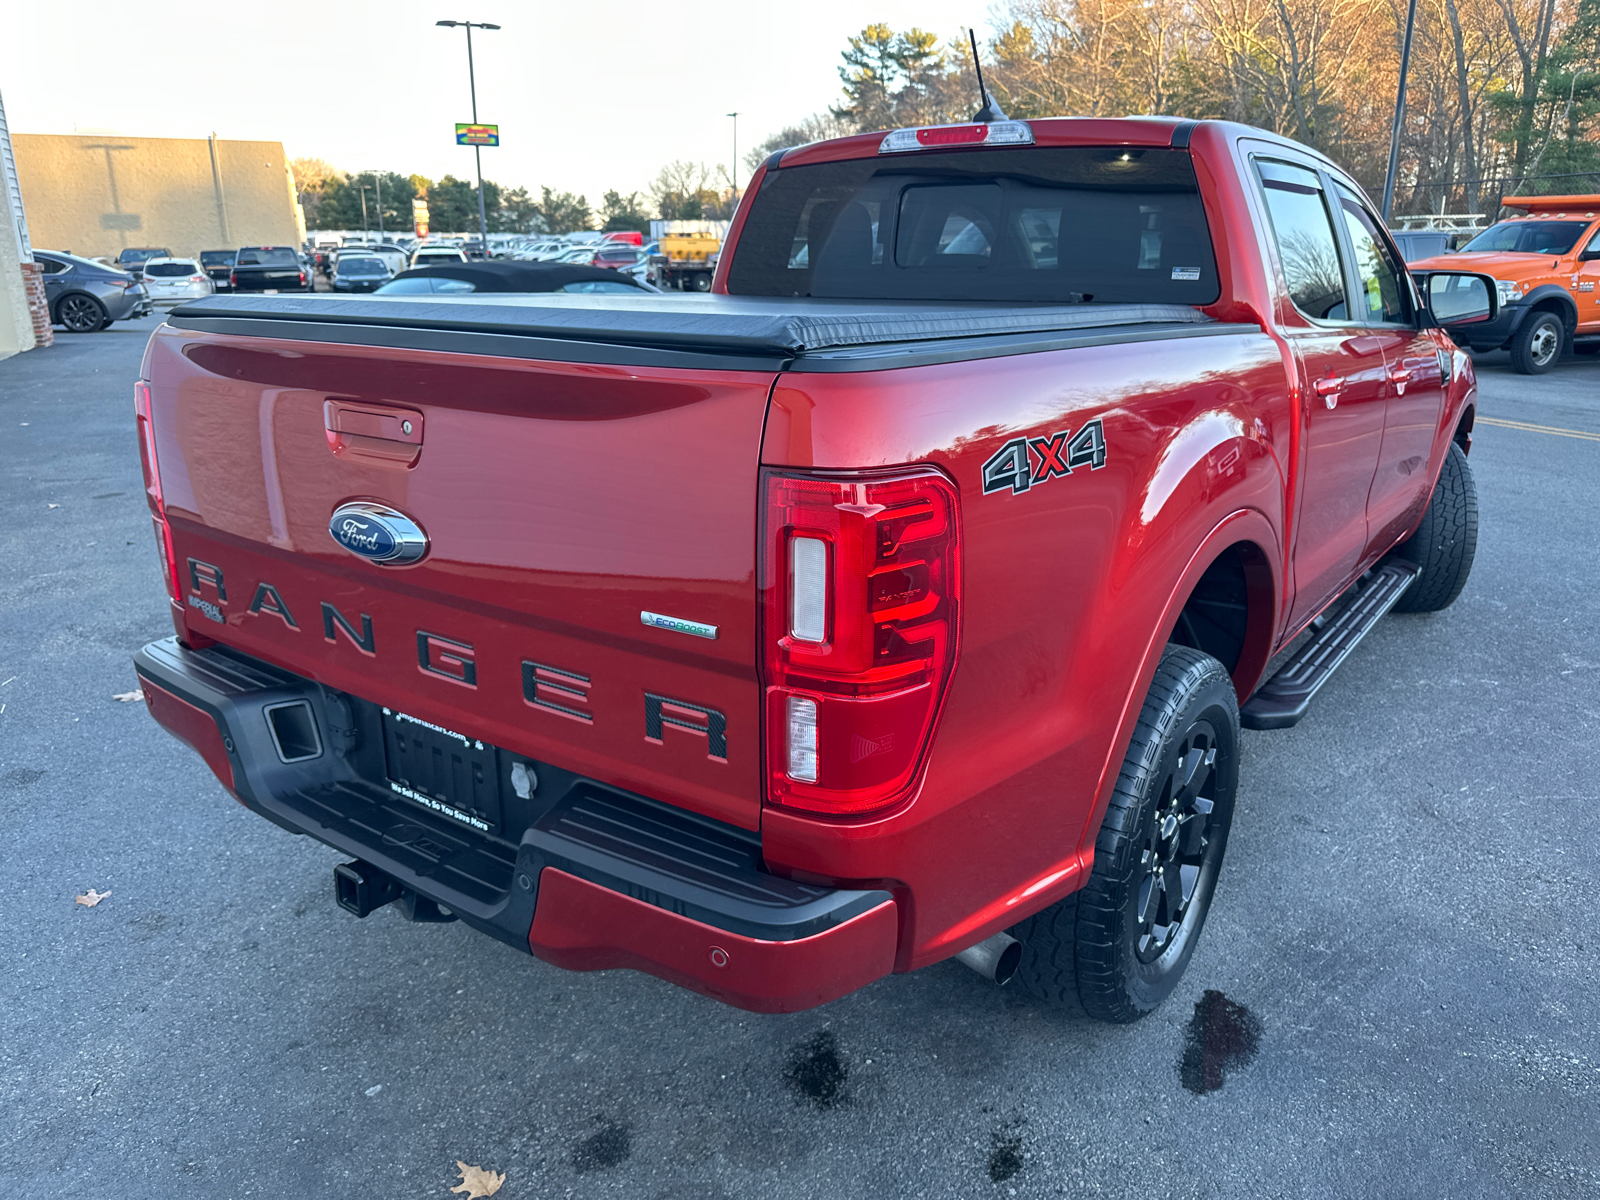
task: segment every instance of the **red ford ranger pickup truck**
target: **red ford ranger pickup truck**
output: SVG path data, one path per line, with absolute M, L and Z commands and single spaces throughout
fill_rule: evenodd
M 392 903 L 413 921 L 457 920 L 567 969 L 636 968 L 750 1010 L 795 1011 L 950 957 L 1106 1021 L 1133 1021 L 1171 992 L 1195 949 L 1223 859 L 1238 781 L 1241 728 L 1292 725 L 1329 673 L 1388 609 L 1440 610 L 1459 594 L 1474 555 L 1477 507 L 1467 460 L 1476 394 L 1471 364 L 1439 328 L 1496 316 L 1494 282 L 1465 271 L 1410 277 L 1366 197 L 1339 167 L 1304 147 L 1240 125 L 1154 119 L 997 121 L 846 137 L 774 154 L 749 183 L 709 296 L 215 297 L 177 309 L 152 338 L 135 395 L 146 482 L 177 632 L 135 658 L 152 715 L 202 756 L 234 798 L 273 822 L 339 849 L 335 899 L 358 917 Z

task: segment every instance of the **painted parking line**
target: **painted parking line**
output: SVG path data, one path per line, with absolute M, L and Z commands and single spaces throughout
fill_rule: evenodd
M 1487 417 L 1477 417 L 1476 423 L 1481 424 L 1579 439 L 1600 442 L 1600 433 L 1595 433 Z

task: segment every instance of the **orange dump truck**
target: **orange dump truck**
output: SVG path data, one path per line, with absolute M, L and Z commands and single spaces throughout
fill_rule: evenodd
M 1459 344 L 1475 351 L 1509 349 L 1515 370 L 1528 375 L 1548 372 L 1568 347 L 1581 355 L 1600 352 L 1600 200 L 1600 195 L 1506 197 L 1502 206 L 1523 213 L 1494 223 L 1455 253 L 1408 264 L 1412 272 L 1437 269 L 1479 271 L 1495 277 L 1501 308 L 1496 320 L 1448 330 Z

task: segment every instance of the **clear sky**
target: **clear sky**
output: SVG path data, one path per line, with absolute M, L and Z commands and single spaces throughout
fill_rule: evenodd
M 433 24 L 447 18 L 498 22 L 502 31 L 473 33 L 480 121 L 500 124 L 502 147 L 483 151 L 485 176 L 504 184 L 581 191 L 597 204 L 605 189 L 642 190 L 664 162 L 677 159 L 726 164 L 732 158 L 733 122 L 723 114 L 737 110 L 740 157 L 759 139 L 839 100 L 839 54 L 849 36 L 876 19 L 898 29 L 917 25 L 953 40 L 970 21 L 986 36 L 986 0 L 875 0 L 871 5 L 835 0 L 711 4 L 632 0 L 530 3 L 507 0 L 211 0 L 207 3 L 83 1 L 25 5 L 9 18 L 0 45 L 0 90 L 12 132 L 227 138 L 282 141 L 290 157 L 319 156 L 346 170 L 378 169 L 472 178 L 472 151 L 454 144 L 453 123 L 471 119 L 464 33 Z

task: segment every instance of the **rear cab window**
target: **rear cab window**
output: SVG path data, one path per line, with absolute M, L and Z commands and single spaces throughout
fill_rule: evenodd
M 184 277 L 199 273 L 198 267 L 192 261 L 171 261 L 147 264 L 145 274 L 153 278 Z
M 261 248 L 239 250 L 236 266 L 274 266 L 291 267 L 299 265 L 293 250 L 278 248 Z
M 1254 164 L 1268 211 L 1269 220 L 1289 295 L 1297 310 L 1315 321 L 1344 322 L 1351 319 L 1346 295 L 1343 261 L 1319 174 L 1307 168 L 1275 160 L 1257 158 Z
M 1080 302 L 1210 304 L 1221 294 L 1213 248 L 1189 152 L 1165 148 L 1111 146 L 932 152 L 776 169 L 767 176 L 744 224 L 727 282 L 730 294 L 837 298 L 1069 303 Z

